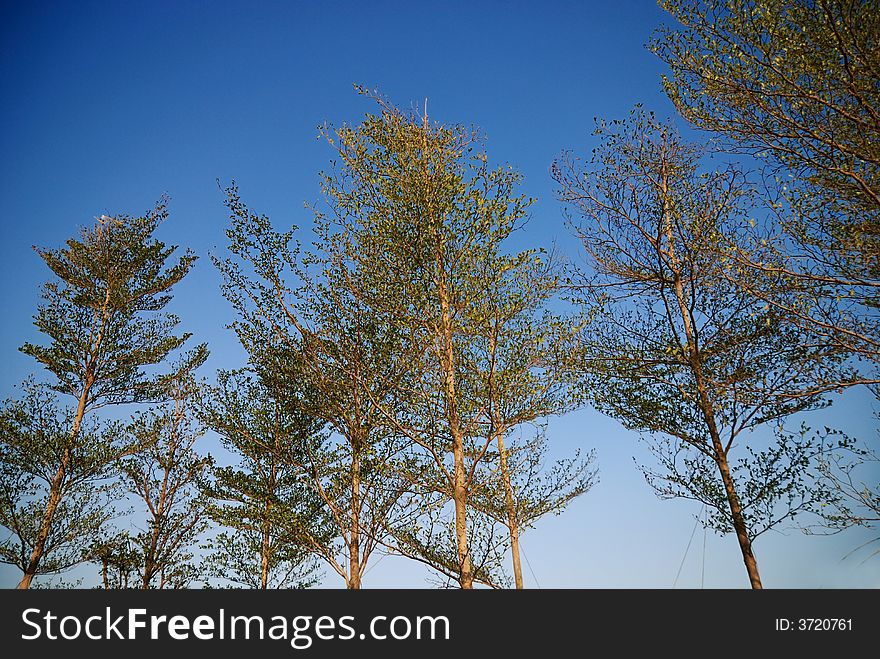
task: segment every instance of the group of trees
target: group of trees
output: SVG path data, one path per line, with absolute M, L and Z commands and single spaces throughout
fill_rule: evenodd
M 841 433 L 786 427 L 789 416 L 830 405 L 830 392 L 877 384 L 880 245 L 879 11 L 871 1 L 674 0 L 662 5 L 682 25 L 658 33 L 651 47 L 671 68 L 665 87 L 682 116 L 718 139 L 707 145 L 686 142 L 671 125 L 638 108 L 624 121 L 598 123 L 598 146 L 586 162 L 566 152 L 550 168 L 566 215 L 587 256 L 579 267 L 541 249 L 511 251 L 511 234 L 525 223 L 531 201 L 520 193 L 521 177 L 508 167 L 491 167 L 477 131 L 430 122 L 427 113 L 403 112 L 367 90 L 377 109 L 360 123 L 322 130 L 335 159 L 321 179 L 324 204 L 315 210 L 312 237 L 304 247 L 296 227 L 282 232 L 244 203 L 234 183 L 224 191 L 230 218 L 228 255 L 214 257 L 248 363 L 207 383 L 198 371 L 208 357 L 206 345 L 188 349 L 165 305 L 196 259 L 154 238 L 167 213 L 164 203 L 143 217 L 103 217 L 59 250 L 37 250 L 54 274 L 34 321 L 46 341 L 21 348 L 44 366 L 50 377 L 28 380 L 0 417 L 0 559 L 22 569 L 21 587 L 86 561 L 97 566 L 104 587 L 174 588 L 207 582 L 248 587 L 308 587 L 318 581 L 322 564 L 357 589 L 377 551 L 402 555 L 424 563 L 446 583 L 503 587 L 508 555 L 516 588 L 522 588 L 519 534 L 589 490 L 595 479 L 592 451 L 549 462 L 547 420 L 589 403 L 647 440 L 658 461 L 643 470 L 659 496 L 692 498 L 708 506 L 707 526 L 736 536 L 752 588 L 762 587 L 753 542 L 760 534 L 799 513 L 817 513 L 829 529 L 877 523 L 880 496 L 858 476 L 871 451 Z M 137 403 L 139 411 L 127 422 L 101 417 L 98 408 Z M 224 464 L 201 448 L 208 430 L 224 447 Z M 709 150 L 725 152 L 722 167 L 706 168 Z
M 587 490 L 593 481 L 590 455 L 543 467 L 541 422 L 573 405 L 566 379 L 575 337 L 570 325 L 547 309 L 560 281 L 555 265 L 532 251 L 507 255 L 503 244 L 522 219 L 528 202 L 514 191 L 520 177 L 509 170 L 490 167 L 476 134 L 461 128 L 429 124 L 427 117 L 405 114 L 376 97 L 379 111 L 356 126 L 326 129 L 325 136 L 336 151 L 336 168 L 321 177 L 327 210 L 317 213 L 313 246 L 305 252 L 293 232 L 277 233 L 268 219 L 247 209 L 234 186 L 226 190 L 231 217 L 229 258 L 214 260 L 224 277 L 224 293 L 239 313 L 235 328 L 252 364 L 281 396 L 316 424 L 300 454 L 310 489 L 330 530 L 326 540 L 308 535 L 303 541 L 353 588 L 358 588 L 374 549 L 380 548 L 417 559 L 467 589 L 475 582 L 496 586 L 504 583 L 500 568 L 505 547 L 512 547 L 515 582 L 523 585 L 517 546 L 519 532 Z

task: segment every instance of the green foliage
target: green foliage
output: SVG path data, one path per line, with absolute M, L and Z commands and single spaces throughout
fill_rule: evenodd
M 880 209 L 880 130 L 875 109 L 880 105 L 878 74 L 880 70 L 880 10 L 871 0 L 666 0 L 660 5 L 680 23 L 683 29 L 661 29 L 651 46 L 672 69 L 672 77 L 663 80 L 666 91 L 684 117 L 700 127 L 728 135 L 756 152 L 768 151 L 798 177 L 833 192 L 834 197 L 864 208 Z
M 472 561 L 476 581 L 497 584 L 497 558 L 504 544 L 493 517 L 469 508 L 468 497 L 480 492 L 479 505 L 496 512 L 504 508 L 504 489 L 480 482 L 498 475 L 483 464 L 502 455 L 492 447 L 514 428 L 570 409 L 577 403 L 568 386 L 567 374 L 575 333 L 570 322 L 546 309 L 559 285 L 554 259 L 538 249 L 506 254 L 505 241 L 524 223 L 531 200 L 516 193 L 522 177 L 508 167 L 491 167 L 477 130 L 429 122 L 427 115 L 402 112 L 376 94 L 358 90 L 376 102 L 379 109 L 356 124 L 322 130 L 339 157 L 321 180 L 328 211 L 317 215 L 318 242 L 334 266 L 328 278 L 343 295 L 334 298 L 339 304 L 356 308 L 395 340 L 389 348 L 406 351 L 402 366 L 385 379 L 395 386 L 368 394 L 393 432 L 410 442 L 406 454 L 391 464 L 411 489 L 407 499 L 423 509 L 418 524 L 392 527 L 392 549 L 427 563 L 446 576 L 468 581 L 466 561 Z M 552 503 L 535 501 L 532 510 L 562 508 L 567 499 L 587 489 L 584 481 Z M 586 472 L 586 466 L 572 470 L 572 483 Z M 549 493 L 519 491 L 522 500 Z M 436 545 L 451 540 L 456 549 Z M 488 493 L 502 497 L 490 503 Z
M 462 567 L 457 550 L 457 535 L 454 508 L 450 503 L 450 493 L 429 489 L 415 493 L 412 505 L 419 507 L 420 513 L 410 524 L 399 526 L 393 529 L 393 541 L 390 546 L 390 553 L 407 557 L 428 566 L 435 574 L 427 582 L 436 587 L 451 588 L 460 586 Z M 467 531 L 467 542 L 473 567 L 473 582 L 497 589 L 510 587 L 510 579 L 504 569 L 505 554 L 510 548 L 510 535 L 504 524 L 474 505 L 468 508 Z
M 699 149 L 682 141 L 672 128 L 637 110 L 630 121 L 599 126 L 600 144 L 586 168 L 569 157 L 554 165 L 554 175 L 588 257 L 590 270 L 579 275 L 575 296 L 594 310 L 594 319 L 584 333 L 583 382 L 594 405 L 639 433 L 668 440 L 656 444 L 665 475 L 649 474 L 660 496 L 687 496 L 706 502 L 717 512 L 711 526 L 721 531 L 731 530 L 736 520 L 732 511 L 736 498 L 742 499 L 745 530 L 750 539 L 799 509 L 816 494 L 803 479 L 808 464 L 817 458 L 819 449 L 806 441 L 792 441 L 783 435 L 765 452 L 755 452 L 732 470 L 735 488 L 730 492 L 723 486 L 721 466 L 728 464 L 728 453 L 740 443 L 755 441 L 749 432 L 797 413 L 825 407 L 824 393 L 846 376 L 842 352 L 819 341 L 806 329 L 789 323 L 778 308 L 752 296 L 739 282 L 745 274 L 738 259 L 731 255 L 730 244 L 753 229 L 747 221 L 756 196 L 737 169 L 701 172 Z M 780 275 L 748 272 L 750 282 Z
M 324 130 L 338 157 L 333 171 L 323 175 L 323 189 L 337 229 L 332 246 L 359 276 L 352 282 L 372 310 L 388 315 L 399 327 L 427 332 L 441 323 L 440 296 L 447 296 L 453 318 L 462 319 L 485 291 L 481 265 L 524 220 L 531 200 L 515 192 L 523 177 L 508 167 L 490 167 L 479 133 L 461 126 L 430 124 L 425 117 L 402 112 L 374 95 L 380 112 L 367 115 L 360 124 Z
M 554 255 L 548 255 L 542 250 L 529 250 L 512 255 L 501 254 L 497 249 L 484 252 L 476 273 L 481 282 L 482 292 L 464 310 L 460 344 L 459 367 L 464 399 L 472 399 L 468 405 L 483 415 L 483 422 L 488 434 L 505 433 L 518 426 L 574 409 L 579 402 L 577 394 L 569 385 L 578 339 L 578 331 L 586 324 L 583 318 L 567 318 L 548 309 L 559 289 L 559 268 Z
M 49 338 L 48 346 L 26 343 L 21 350 L 36 359 L 57 378 L 56 388 L 59 392 L 79 397 L 88 392 L 87 407 L 94 407 L 110 403 L 139 402 L 155 397 L 162 389 L 165 378 L 145 375 L 142 368 L 159 364 L 184 343 L 189 335 L 176 336 L 172 333 L 179 319 L 161 311 L 171 299 L 170 291 L 191 269 L 197 257 L 188 251 L 174 263 L 166 265 L 175 250 L 154 238 L 153 234 L 167 217 L 167 207 L 162 203 L 143 217 L 100 217 L 93 227 L 82 230 L 79 239 L 69 239 L 63 249 L 36 249 L 57 278 L 44 286 L 43 297 L 46 301 L 35 317 L 36 327 Z M 201 345 L 198 354 L 206 351 Z
M 56 510 L 54 522 L 46 541 L 43 558 L 35 575 L 45 575 L 63 572 L 87 560 L 89 540 L 99 534 L 102 526 L 115 516 L 113 509 L 109 507 L 114 495 L 108 488 L 80 485 L 67 488 L 68 498 L 62 501 Z M 18 567 L 23 573 L 29 564 L 46 505 L 47 495 L 35 486 L 2 472 L 3 498 L 0 502 L 0 523 L 9 533 L 0 543 L 0 561 Z
M 139 570 L 142 588 L 185 588 L 200 575 L 200 567 L 193 560 L 199 537 L 207 528 L 206 510 L 207 502 L 200 489 L 212 459 L 199 453 L 194 445 L 205 431 L 195 423 L 194 411 L 201 388 L 188 370 L 183 375 L 168 384 L 166 389 L 168 400 L 161 405 L 136 415 L 128 429 L 128 434 L 147 448 L 120 461 L 123 486 L 142 504 L 146 522 L 145 527 L 131 538 L 142 561 Z M 202 362 L 188 354 L 183 362 L 197 367 Z
M 767 448 L 744 447 L 747 455 L 738 459 L 732 469 L 735 481 L 740 484 L 739 496 L 751 540 L 789 520 L 824 508 L 833 497 L 829 489 L 823 482 L 816 480 L 816 470 L 842 452 L 854 448 L 849 440 L 826 441 L 810 436 L 804 427 L 797 433 L 786 432 L 781 426 L 774 429 L 774 440 Z M 704 454 L 686 450 L 680 443 L 663 439 L 650 442 L 650 448 L 663 468 L 662 472 L 642 467 L 646 479 L 661 498 L 687 498 L 706 504 L 710 512 L 704 522 L 706 526 L 720 533 L 733 533 L 727 497 L 717 474 L 717 465 Z
M 353 587 L 357 587 L 370 555 L 386 533 L 387 521 L 398 513 L 397 501 L 406 485 L 389 465 L 401 451 L 401 440 L 391 431 L 376 402 L 386 400 L 401 374 L 409 368 L 410 352 L 401 332 L 372 315 L 347 287 L 350 271 L 334 257 L 330 235 L 319 228 L 315 251 L 304 254 L 294 238 L 294 230 L 276 233 L 267 217 L 254 214 L 243 204 L 234 185 L 227 190 L 227 205 L 230 209 L 229 248 L 232 258 L 213 260 L 224 277 L 224 293 L 240 316 L 233 326 L 263 384 L 270 389 L 278 405 L 303 424 L 298 432 L 297 459 L 313 493 L 323 504 L 322 520 L 329 520 L 336 530 L 329 537 L 323 521 L 310 531 L 310 548 Z M 345 560 L 339 560 L 334 538 L 342 542 Z M 315 431 L 302 434 L 310 422 Z
M 26 589 L 39 570 L 59 510 L 72 509 L 64 500 L 65 483 L 75 455 L 86 414 L 94 408 L 109 404 L 142 402 L 156 396 L 177 374 L 146 374 L 143 368 L 156 366 L 185 342 L 189 335 L 175 336 L 172 332 L 178 321 L 173 315 L 161 313 L 171 298 L 169 290 L 187 274 L 196 259 L 190 252 L 168 267 L 166 262 L 174 251 L 151 236 L 168 214 L 162 202 L 152 212 L 140 218 L 101 216 L 93 227 L 81 230 L 80 239 L 69 239 L 65 248 L 36 250 L 57 277 L 43 287 L 43 303 L 35 317 L 35 326 L 50 339 L 48 345 L 26 343 L 20 350 L 38 360 L 54 377 L 53 389 L 78 399 L 75 412 L 68 418 L 67 440 L 59 444 L 40 522 L 33 521 L 32 551 L 19 586 Z M 208 351 L 203 344 L 190 353 L 187 360 L 181 362 L 179 373 L 205 360 Z M 30 514 L 37 515 L 37 508 L 30 506 Z M 99 461 L 107 456 L 94 454 Z
M 664 78 L 664 88 L 684 117 L 699 127 L 723 135 L 731 148 L 748 151 L 769 167 L 764 205 L 774 214 L 779 235 L 768 241 L 777 258 L 755 259 L 740 253 L 739 258 L 753 271 L 779 270 L 788 275 L 770 288 L 749 287 L 752 294 L 781 309 L 791 323 L 807 325 L 825 340 L 838 344 L 869 363 L 870 370 L 859 381 L 876 381 L 876 365 L 880 359 L 880 322 L 876 313 L 880 275 L 880 129 L 877 112 L 880 96 L 880 8 L 872 0 L 671 0 L 660 3 L 680 24 L 680 29 L 661 29 L 651 47 L 671 68 L 672 78 Z M 793 291 L 798 294 L 798 305 L 784 298 Z
M 216 579 L 219 583 L 251 589 L 263 588 L 260 570 L 261 560 L 265 550 L 262 533 L 255 527 L 244 526 L 230 533 L 220 532 L 203 547 L 210 552 L 205 558 L 204 575 Z M 267 556 L 268 579 L 265 588 L 278 589 L 304 589 L 319 585 L 322 575 L 313 555 L 305 551 L 301 545 L 284 543 L 283 536 L 277 536 Z
M 559 288 L 560 268 L 554 256 L 541 250 L 529 250 L 510 256 L 493 252 L 486 253 L 480 270 L 485 293 L 468 309 L 459 361 L 461 396 L 469 408 L 477 411 L 477 435 L 483 432 L 488 444 L 479 475 L 472 479 L 471 504 L 493 520 L 506 526 L 511 536 L 511 552 L 518 552 L 518 544 L 512 540 L 548 513 L 560 514 L 570 501 L 588 491 L 594 482 L 593 453 L 555 462 L 551 467 L 546 464 L 547 438 L 541 424 L 550 416 L 563 414 L 580 404 L 577 388 L 570 386 L 576 363 L 579 331 L 586 325 L 586 318 L 566 317 L 549 310 Z M 523 584 L 518 555 L 514 559 L 514 572 L 518 587 Z M 538 432 L 530 438 L 526 425 L 537 425 Z
M 143 555 L 130 535 L 127 531 L 120 532 L 108 529 L 108 532 L 95 540 L 88 549 L 86 556 L 89 561 L 100 565 L 101 586 L 105 589 L 126 589 L 140 587 L 142 582 L 139 574 L 144 563 Z
M 320 449 L 322 422 L 307 414 L 299 407 L 285 402 L 289 392 L 273 389 L 263 377 L 244 371 L 218 373 L 218 386 L 211 389 L 202 407 L 201 416 L 205 425 L 219 434 L 222 443 L 237 459 L 236 465 L 212 468 L 212 480 L 204 490 L 212 501 L 207 512 L 213 521 L 233 531 L 217 535 L 208 545 L 215 550 L 209 560 L 213 576 L 252 588 L 262 587 L 265 567 L 265 587 L 284 588 L 308 587 L 318 582 L 313 554 L 329 550 L 333 540 L 331 521 L 326 518 L 322 500 L 310 485 L 309 453 Z
M 589 491 L 598 480 L 595 465 L 595 450 L 583 454 L 578 448 L 572 457 L 548 462 L 549 441 L 544 428 L 538 427 L 533 437 L 510 437 L 506 447 L 515 522 L 519 533 L 533 527 L 539 519 L 549 514 L 560 515 L 573 500 Z M 504 483 L 497 466 L 500 461 L 496 451 L 491 451 L 486 461 L 488 473 L 479 479 L 479 486 L 472 494 L 474 507 L 499 523 L 509 527 L 510 521 L 505 501 Z
M 394 431 L 421 450 L 407 462 L 407 480 L 455 501 L 457 558 L 440 561 L 442 550 L 432 546 L 429 553 L 417 556 L 445 574 L 455 565 L 464 586 L 469 581 L 467 561 L 479 560 L 473 548 L 468 551 L 467 492 L 493 438 L 479 432 L 484 406 L 467 393 L 466 355 L 469 331 L 481 317 L 480 306 L 488 294 L 484 265 L 501 257 L 501 243 L 523 222 L 530 200 L 514 192 L 522 178 L 508 167 L 491 168 L 476 130 L 428 122 L 427 116 L 403 113 L 375 94 L 359 90 L 377 103 L 379 109 L 356 125 L 323 130 L 339 156 L 331 172 L 323 175 L 323 188 L 332 221 L 319 214 L 319 225 L 336 263 L 345 265 L 346 287 L 368 313 L 400 336 L 409 354 L 390 396 L 374 398 Z M 398 536 L 398 549 L 417 554 L 430 543 Z M 511 266 L 534 257 L 530 252 L 509 260 Z
M 120 423 L 100 424 L 96 422 L 84 424 L 73 442 L 69 436 L 74 412 L 59 404 L 56 394 L 47 386 L 28 379 L 23 385 L 21 399 L 6 401 L 0 419 L 0 524 L 8 533 L 0 544 L 0 561 L 14 565 L 24 571 L 29 564 L 53 481 L 65 448 L 70 451 L 70 459 L 59 493 L 61 501 L 55 515 L 37 574 L 51 574 L 64 571 L 84 561 L 84 554 L 89 546 L 100 534 L 106 523 L 118 513 L 110 506 L 116 492 L 111 483 L 116 460 L 143 447 L 138 441 L 125 436 Z
M 554 169 L 564 203 L 583 220 L 573 226 L 590 258 L 591 269 L 578 282 L 579 302 L 592 306 L 595 321 L 584 331 L 584 365 L 593 402 L 632 428 L 646 433 L 669 432 L 682 441 L 699 448 L 709 441 L 704 415 L 699 405 L 692 353 L 674 284 L 679 281 L 687 319 L 698 342 L 700 362 L 718 425 L 727 430 L 728 442 L 744 431 L 794 413 L 823 406 L 822 391 L 838 382 L 832 367 L 842 359 L 834 350 L 814 343 L 808 331 L 789 326 L 778 310 L 752 297 L 738 285 L 738 263 L 729 255 L 727 237 L 749 230 L 745 219 L 754 200 L 753 191 L 735 168 L 706 173 L 699 172 L 700 150 L 678 139 L 671 127 L 658 123 L 651 116 L 637 111 L 629 122 L 600 127 L 601 144 L 585 171 L 573 160 L 558 162 Z M 662 218 L 665 203 L 670 219 L 669 234 Z M 662 189 L 661 169 L 668 185 Z
M 700 128 L 720 133 L 734 149 L 748 151 L 768 166 L 764 202 L 775 222 L 775 235 L 766 237 L 769 248 L 757 259 L 749 249 L 737 251 L 736 258 L 749 273 L 759 273 L 755 283 L 748 274 L 739 282 L 751 295 L 780 310 L 784 321 L 810 330 L 819 340 L 849 352 L 860 369 L 841 384 L 877 383 L 880 348 L 880 178 L 880 7 L 871 0 L 671 0 L 660 3 L 680 24 L 679 29 L 663 28 L 650 46 L 671 68 L 672 77 L 663 79 L 665 90 L 683 116 Z M 831 490 L 860 508 L 877 496 L 867 485 L 861 490 L 849 479 L 857 464 L 849 457 L 824 461 L 825 478 Z M 834 526 L 849 512 L 857 525 L 860 515 L 844 506 L 828 519 Z M 768 281 L 764 275 L 771 270 L 783 276 Z

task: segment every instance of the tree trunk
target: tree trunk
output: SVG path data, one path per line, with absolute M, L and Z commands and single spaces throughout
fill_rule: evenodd
M 507 516 L 507 524 L 510 536 L 514 576 L 516 589 L 524 589 L 519 546 L 519 531 L 507 458 L 507 453 L 504 443 L 503 434 L 499 432 L 497 440 L 499 451 L 499 458 L 505 496 L 505 505 Z
M 455 364 L 452 319 L 444 253 L 445 239 L 439 225 L 443 222 L 434 218 L 431 178 L 427 159 L 429 127 L 426 102 L 422 131 L 422 164 L 425 196 L 426 214 L 435 220 L 434 238 L 435 282 L 441 313 L 438 340 L 443 392 L 447 420 L 451 437 L 454 463 L 452 490 L 455 513 L 456 550 L 459 563 L 459 582 L 462 589 L 473 589 L 473 568 L 467 535 L 467 509 L 468 495 L 463 436 L 457 405 Z
M 741 506 L 732 476 L 730 472 L 728 460 L 720 441 L 713 438 L 713 442 L 717 456 L 716 460 L 726 492 L 728 502 L 732 517 L 734 529 L 738 539 L 744 563 L 753 589 L 763 589 L 756 560 L 752 548 Z
M 263 524 L 261 543 L 260 587 L 264 591 L 268 588 L 269 567 L 271 548 L 271 501 L 267 500 L 265 506 L 265 517 Z M 270 469 L 270 487 L 274 493 L 277 486 L 277 466 L 274 453 Z M 276 439 L 276 451 L 278 448 Z
M 150 588 L 153 579 L 159 570 L 157 558 L 157 552 L 161 527 L 164 520 L 165 486 L 163 482 L 163 489 L 160 495 L 156 513 L 153 518 L 153 529 L 150 539 L 150 543 L 144 557 L 144 569 L 141 588 L 145 590 Z M 165 478 L 167 481 L 167 468 Z
M 353 446 L 353 455 L 351 469 L 351 523 L 349 548 L 349 573 L 347 584 L 347 589 L 361 589 L 360 540 L 360 450 L 360 446 Z
M 49 535 L 53 518 L 62 497 L 62 488 L 71 456 L 72 447 L 77 440 L 94 380 L 94 367 L 101 350 L 109 317 L 108 311 L 112 288 L 108 285 L 101 311 L 101 323 L 93 344 L 90 343 L 90 351 L 83 383 L 83 390 L 79 399 L 67 446 L 62 454 L 60 464 L 51 484 L 47 504 L 35 542 L 29 563 L 17 588 L 28 589 L 39 568 L 39 564 L 45 551 L 45 545 Z
M 454 480 L 453 497 L 455 508 L 455 526 L 457 547 L 460 569 L 460 586 L 464 589 L 473 589 L 473 570 L 467 536 L 467 489 L 465 479 L 465 472 L 463 450 L 463 446 L 460 435 L 453 441 L 454 461 Z
M 165 514 L 166 498 L 168 494 L 168 483 L 172 466 L 175 462 L 171 456 L 173 449 L 171 449 L 165 467 L 161 489 L 153 517 L 153 528 L 150 539 L 150 543 L 144 557 L 144 570 L 142 582 L 142 589 L 150 589 L 153 578 L 162 566 L 160 566 L 157 555 L 162 526 L 165 521 Z
M 151 588 L 151 583 L 158 570 L 158 567 L 155 560 L 156 550 L 158 543 L 159 528 L 160 518 L 154 518 L 153 523 L 153 532 L 151 535 L 150 545 L 145 553 L 144 562 L 144 569 L 141 586 L 141 589 L 145 590 Z
M 508 456 L 504 443 L 504 434 L 499 412 L 499 398 L 496 387 L 497 349 L 499 326 L 499 319 L 496 315 L 492 333 L 490 337 L 490 367 L 488 380 L 489 384 L 489 403 L 491 427 L 490 432 L 496 435 L 496 440 L 499 451 L 499 463 L 504 491 L 507 526 L 511 542 L 511 551 L 516 589 L 523 589 L 523 582 L 519 546 L 519 531 L 510 476 L 510 472 L 507 460 Z
M 661 190 L 663 197 L 663 211 L 667 242 L 667 254 L 673 275 L 674 290 L 687 341 L 689 364 L 694 377 L 697 390 L 698 404 L 707 426 L 713 447 L 713 457 L 718 467 L 724 486 L 733 524 L 739 543 L 744 562 L 752 589 L 763 589 L 742 509 L 732 476 L 730 472 L 727 456 L 717 426 L 713 404 L 709 397 L 702 370 L 702 359 L 696 329 L 692 321 L 683 286 L 681 274 L 676 255 L 672 222 L 667 197 L 667 177 L 665 162 L 661 169 Z
M 468 496 L 464 455 L 464 445 L 457 405 L 456 392 L 455 364 L 450 312 L 446 289 L 442 284 L 439 289 L 441 308 L 441 367 L 443 371 L 443 383 L 446 414 L 451 436 L 454 463 L 453 480 L 453 500 L 455 508 L 455 529 L 460 575 L 459 581 L 462 589 L 473 589 L 473 569 L 467 534 L 467 504 Z
M 269 523 L 267 520 L 263 526 L 261 549 L 260 587 L 262 590 L 266 590 L 268 586 L 270 543 L 270 536 Z
M 58 469 L 52 481 L 45 511 L 35 541 L 30 560 L 18 585 L 17 589 L 28 589 L 39 568 L 40 563 L 45 551 L 45 546 L 50 532 L 53 518 L 62 497 L 62 490 L 68 466 L 71 458 L 72 448 L 78 437 L 91 387 L 87 384 L 80 397 L 67 445 L 62 454 Z

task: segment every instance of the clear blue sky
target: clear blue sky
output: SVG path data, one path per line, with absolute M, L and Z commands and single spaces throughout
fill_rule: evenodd
M 30 321 L 47 271 L 30 246 L 57 245 L 100 213 L 142 213 L 164 193 L 170 195 L 171 220 L 161 229 L 164 240 L 190 247 L 204 258 L 180 288 L 174 305 L 186 328 L 211 345 L 209 370 L 241 366 L 243 355 L 224 325 L 232 318 L 206 255 L 224 246 L 225 211 L 216 181 L 238 180 L 244 199 L 280 226 L 310 222 L 302 203 L 318 199 L 317 174 L 332 155 L 315 134 L 321 122 L 356 122 L 371 106 L 351 91 L 353 82 L 378 88 L 400 106 L 429 99 L 429 113 L 439 121 L 478 124 L 488 137 L 489 156 L 497 162 L 508 162 L 525 174 L 525 193 L 538 198 L 523 242 L 571 248 L 547 169 L 560 149 L 589 149 L 593 116 L 622 117 L 638 102 L 664 116 L 673 111 L 658 82 L 663 65 L 643 46 L 664 15 L 651 0 L 532 2 L 163 2 L 5 2 L 0 8 L 0 195 L 2 214 L 0 325 L 0 393 L 7 395 L 36 365 L 16 348 L 36 335 Z M 602 482 L 560 517 L 546 520 L 524 536 L 527 586 L 558 587 L 671 587 L 685 551 L 697 509 L 685 501 L 658 501 L 632 463 L 649 457 L 633 435 L 588 409 L 551 424 L 552 439 L 560 455 L 578 446 L 597 448 Z M 880 557 L 863 563 L 864 553 L 844 559 L 845 553 L 869 537 L 857 532 L 826 538 L 806 537 L 795 531 L 760 538 L 755 547 L 767 587 L 880 586 Z M 678 586 L 699 587 L 704 555 L 706 587 L 748 586 L 734 537 L 707 536 L 697 531 Z M 870 396 L 855 391 L 812 422 L 873 434 Z M 366 576 L 365 586 L 424 586 L 424 569 L 401 559 L 385 558 Z M 0 585 L 12 585 L 13 572 L 0 568 Z M 342 584 L 330 573 L 325 585 Z

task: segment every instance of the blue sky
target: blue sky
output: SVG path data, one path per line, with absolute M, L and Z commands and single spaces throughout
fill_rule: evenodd
M 667 116 L 673 110 L 659 87 L 662 63 L 643 46 L 664 15 L 651 0 L 556 2 L 178 2 L 40 2 L 0 4 L 0 202 L 2 221 L 0 304 L 5 312 L 0 331 L 0 391 L 6 396 L 36 365 L 16 348 L 37 335 L 31 324 L 39 286 L 48 273 L 30 246 L 55 246 L 102 213 L 143 213 L 164 193 L 170 196 L 171 219 L 160 231 L 166 241 L 187 246 L 203 257 L 173 303 L 186 328 L 212 347 L 208 370 L 241 366 L 244 356 L 224 326 L 232 317 L 206 255 L 223 249 L 226 215 L 217 181 L 238 180 L 244 200 L 282 226 L 310 223 L 304 203 L 318 200 L 318 174 L 332 155 L 316 135 L 321 122 L 355 122 L 372 107 L 351 89 L 354 83 L 377 88 L 402 107 L 427 101 L 430 115 L 438 121 L 479 125 L 487 136 L 490 159 L 511 164 L 525 175 L 524 192 L 538 199 L 522 243 L 571 247 L 547 168 L 561 149 L 589 150 L 593 117 L 623 118 L 636 102 Z M 585 409 L 550 425 L 555 449 L 565 454 L 577 446 L 598 448 L 601 483 L 558 518 L 544 521 L 523 537 L 528 587 L 672 587 L 699 508 L 683 501 L 658 501 L 633 465 L 633 458 L 649 460 L 642 444 L 612 421 Z M 795 530 L 760 538 L 755 549 L 767 587 L 880 586 L 880 558 L 864 561 L 865 553 L 843 556 L 870 536 L 855 531 L 830 538 L 807 537 Z M 706 587 L 748 586 L 734 537 L 707 536 L 698 529 L 677 585 L 699 587 L 704 555 Z M 812 423 L 839 427 L 861 435 L 874 435 L 870 396 L 854 390 Z M 365 586 L 425 586 L 423 568 L 400 559 L 384 558 L 366 575 Z M 0 585 L 13 583 L 10 571 L 0 568 Z M 341 585 L 330 573 L 325 585 Z

